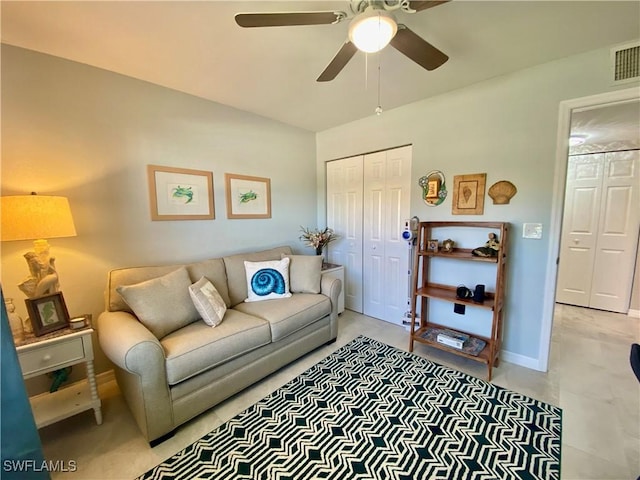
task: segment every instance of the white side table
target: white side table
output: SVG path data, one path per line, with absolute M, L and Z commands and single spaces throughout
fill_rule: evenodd
M 321 272 L 322 276 L 328 276 L 331 278 L 337 278 L 341 280 L 342 284 L 342 288 L 339 296 L 338 303 L 338 312 L 339 314 L 343 313 L 345 309 L 344 298 L 345 285 L 344 272 L 344 266 L 335 264 L 324 263 Z
M 64 329 L 39 337 L 28 337 L 16 348 L 24 379 L 26 379 L 77 364 L 86 363 L 87 379 L 67 386 L 63 386 L 56 392 L 37 395 L 29 398 L 37 427 L 40 428 L 89 409 L 93 409 L 98 426 L 102 423 L 101 403 L 98 395 L 93 362 L 94 357 L 92 345 L 92 337 L 93 329 L 88 327 L 78 330 Z

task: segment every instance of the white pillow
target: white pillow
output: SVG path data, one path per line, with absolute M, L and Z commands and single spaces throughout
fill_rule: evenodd
M 283 258 L 285 259 L 260 262 L 252 262 L 244 261 L 247 283 L 248 297 L 244 302 L 252 302 L 280 298 L 291 297 L 289 286 L 289 268 L 290 258 Z
M 196 309 L 206 324 L 212 327 L 219 325 L 222 321 L 227 309 L 225 302 L 215 287 L 207 278 L 203 276 L 195 283 L 189 287 L 189 292 Z

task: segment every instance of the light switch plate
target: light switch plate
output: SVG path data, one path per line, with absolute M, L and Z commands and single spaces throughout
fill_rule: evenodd
M 522 233 L 523 238 L 536 239 L 542 239 L 542 223 L 524 223 L 523 226 L 523 235 Z

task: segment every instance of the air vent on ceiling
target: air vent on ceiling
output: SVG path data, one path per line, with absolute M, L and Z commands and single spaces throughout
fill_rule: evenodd
M 617 46 L 611 50 L 611 56 L 613 71 L 613 81 L 615 84 L 624 83 L 640 80 L 640 43 L 634 43 Z

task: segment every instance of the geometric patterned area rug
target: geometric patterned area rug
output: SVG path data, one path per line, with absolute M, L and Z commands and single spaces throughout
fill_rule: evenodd
M 259 480 L 361 479 L 410 480 L 433 479 L 560 479 L 561 409 L 439 365 L 419 356 L 361 336 L 332 354 L 287 384 L 139 478 L 144 479 L 254 479 Z

